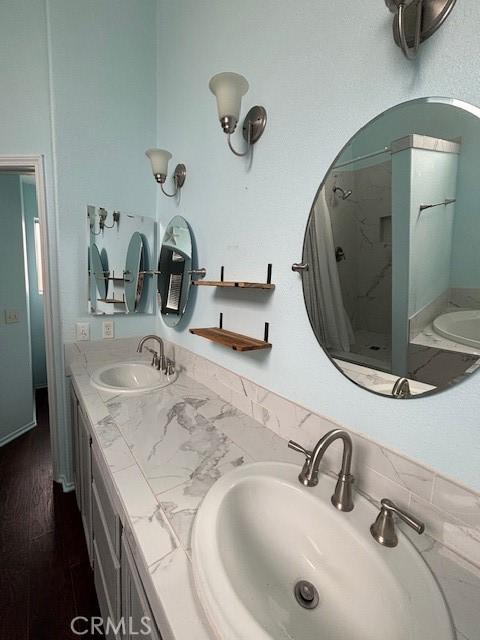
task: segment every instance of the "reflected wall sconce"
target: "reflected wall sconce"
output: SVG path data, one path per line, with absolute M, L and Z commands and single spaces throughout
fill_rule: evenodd
M 234 149 L 230 139 L 236 128 L 240 115 L 242 97 L 248 92 L 249 85 L 246 79 L 237 73 L 229 72 L 223 72 L 212 77 L 209 83 L 210 91 L 216 96 L 218 114 L 223 131 L 227 134 L 228 145 L 234 154 L 241 157 L 247 155 L 262 135 L 266 126 L 267 118 L 266 109 L 262 106 L 254 106 L 248 112 L 243 122 L 243 136 L 247 144 L 246 152 L 239 152 Z
M 112 229 L 116 224 L 118 229 L 120 222 L 120 211 L 113 211 L 112 218 L 113 216 L 113 223 L 109 225 L 107 223 L 108 212 L 105 208 L 101 207 L 98 208 L 98 214 L 95 207 L 89 205 L 87 208 L 87 217 L 89 218 L 89 222 L 90 230 L 93 235 L 97 236 L 104 232 L 105 229 Z M 99 232 L 95 231 L 96 221 L 97 216 L 99 220 Z
M 174 172 L 173 179 L 175 186 L 175 192 L 171 194 L 166 192 L 163 186 L 166 180 L 168 169 L 168 164 L 173 154 L 165 150 L 152 148 L 146 151 L 145 154 L 150 160 L 154 177 L 156 181 L 160 184 L 162 192 L 168 197 L 175 197 L 183 186 L 186 178 L 186 166 L 183 164 L 177 164 Z
M 442 25 L 450 13 L 457 0 L 385 0 L 385 4 L 395 16 L 393 23 L 393 34 L 395 42 L 402 50 L 406 58 L 411 59 L 415 58 L 422 43 L 435 33 Z

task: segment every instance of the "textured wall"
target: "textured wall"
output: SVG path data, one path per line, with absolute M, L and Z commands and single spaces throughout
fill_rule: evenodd
M 299 277 L 290 271 L 291 264 L 300 258 L 306 217 L 319 184 L 339 149 L 368 120 L 393 104 L 420 96 L 446 95 L 480 105 L 480 86 L 478 70 L 480 5 L 474 0 L 459 1 L 443 29 L 423 46 L 419 61 L 407 62 L 391 40 L 391 17 L 384 5 L 375 0 L 337 1 L 247 0 L 240 6 L 232 0 L 159 2 L 158 44 L 159 82 L 158 143 L 174 153 L 173 162 L 184 161 L 189 171 L 179 206 L 163 197 L 159 200 L 159 219 L 164 225 L 176 212 L 186 216 L 196 233 L 200 265 L 207 267 L 209 277 L 217 277 L 223 263 L 227 277 L 263 279 L 268 261 L 273 263 L 273 279 L 278 285 L 273 295 L 244 292 L 198 291 L 190 326 L 212 326 L 223 310 L 225 327 L 261 336 L 264 321 L 271 321 L 272 352 L 241 355 L 221 348 L 189 334 L 186 327 L 169 331 L 160 320 L 157 331 L 195 351 L 333 419 L 339 421 L 472 486 L 480 488 L 479 375 L 435 397 L 402 402 L 379 398 L 353 385 L 332 366 L 316 342 L 306 316 Z M 251 84 L 242 109 L 258 103 L 268 107 L 268 128 L 255 150 L 252 168 L 229 152 L 217 119 L 214 99 L 207 88 L 210 76 L 225 69 L 243 73 Z

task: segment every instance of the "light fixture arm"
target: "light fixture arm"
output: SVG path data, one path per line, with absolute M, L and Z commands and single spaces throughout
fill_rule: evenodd
M 456 4 L 456 0 L 385 0 L 385 4 L 394 15 L 393 26 L 393 35 L 395 43 L 401 48 L 402 52 L 407 59 L 412 60 L 416 58 L 421 44 L 429 38 L 442 26 Z
M 164 195 L 168 197 L 176 197 L 183 186 L 185 182 L 186 176 L 186 166 L 183 164 L 177 164 L 174 172 L 173 179 L 175 189 L 174 193 L 170 193 L 166 192 L 163 186 L 166 180 L 166 175 L 162 173 L 155 174 L 156 181 L 160 184 L 161 190 Z
M 253 147 L 251 140 L 251 135 L 252 125 L 249 121 L 246 126 L 247 126 L 247 146 L 246 151 L 242 153 L 235 150 L 231 143 L 231 132 L 227 133 L 227 137 L 228 145 L 230 149 L 235 155 L 239 157 L 243 157 L 249 154 Z
M 176 180 L 176 179 L 174 176 L 175 192 L 172 194 L 170 194 L 165 191 L 163 185 L 163 183 L 160 184 L 162 193 L 168 197 L 175 197 L 178 193 L 179 190 L 178 187 Z
M 402 51 L 405 57 L 410 60 L 415 59 L 417 55 L 421 41 L 421 30 L 423 6 L 423 0 L 419 0 L 417 7 L 414 45 L 411 48 L 408 44 L 406 35 L 405 16 L 406 5 L 405 2 L 401 2 L 398 6 L 396 17 L 398 32 Z

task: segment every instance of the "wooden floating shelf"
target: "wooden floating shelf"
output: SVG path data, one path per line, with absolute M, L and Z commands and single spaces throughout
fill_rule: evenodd
M 240 334 L 229 331 L 222 328 L 215 327 L 209 328 L 190 329 L 190 333 L 200 336 L 234 350 L 242 352 L 257 350 L 268 349 L 272 349 L 272 344 L 268 342 L 256 339 Z
M 267 283 L 262 283 L 239 281 L 220 281 L 222 280 L 215 281 L 211 280 L 207 281 L 202 281 L 198 280 L 196 281 L 192 281 L 192 285 L 197 286 L 221 287 L 230 288 L 243 288 L 272 290 L 275 289 L 275 284 Z
M 114 304 L 125 304 L 125 301 L 123 300 L 111 299 L 97 299 L 97 301 L 105 303 Z
M 254 289 L 271 290 L 275 289 L 275 284 L 271 284 L 272 270 L 272 265 L 270 262 L 267 266 L 267 275 L 266 282 L 252 282 L 236 280 L 228 281 L 224 279 L 224 275 L 225 269 L 223 265 L 221 268 L 220 280 L 192 280 L 191 284 L 195 286 L 203 286 L 227 288 Z

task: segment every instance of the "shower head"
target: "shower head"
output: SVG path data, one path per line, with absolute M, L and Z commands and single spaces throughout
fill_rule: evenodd
M 340 197 L 344 200 L 348 199 L 352 194 L 352 190 L 348 190 L 346 191 L 342 188 L 337 186 L 332 189 L 335 194 L 339 193 Z

